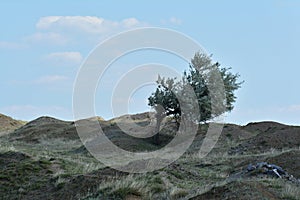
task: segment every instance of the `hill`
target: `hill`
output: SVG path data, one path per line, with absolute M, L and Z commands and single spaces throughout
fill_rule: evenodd
M 29 122 L 25 125 L 16 130 L 9 135 L 9 137 L 13 140 L 19 140 L 28 142 L 35 143 L 39 141 L 54 138 L 70 139 L 71 140 L 75 139 L 79 139 L 73 122 L 68 122 L 49 117 L 41 117 L 39 118 Z
M 160 132 L 163 142 L 159 145 L 153 144 L 151 138 L 136 138 L 128 135 L 117 125 L 120 124 L 133 130 L 138 130 L 131 122 L 142 127 L 151 124 L 152 116 L 146 113 L 134 115 L 126 115 L 107 121 L 97 117 L 79 121 L 82 123 L 64 121 L 48 117 L 41 117 L 26 124 L 7 135 L 0 137 L 0 191 L 2 199 L 124 199 L 128 200 L 151 199 L 300 199 L 300 159 L 300 127 L 281 124 L 274 122 L 262 122 L 252 123 L 242 126 L 231 124 L 225 124 L 221 136 L 212 151 L 203 159 L 198 158 L 198 152 L 205 137 L 208 125 L 201 125 L 193 142 L 187 152 L 176 161 L 162 169 L 152 172 L 137 174 L 131 174 L 110 169 L 94 158 L 83 145 L 76 131 L 76 126 L 81 125 L 87 126 L 87 132 L 95 132 L 97 128 L 93 122 L 98 121 L 103 131 L 110 141 L 124 150 L 135 152 L 145 152 L 154 151 L 161 148 L 172 140 L 175 134 L 176 124 L 170 120 L 163 123 L 164 128 Z M 279 176 L 276 175 L 274 165 L 285 172 Z M 255 169 L 248 169 L 253 165 Z
M 19 121 L 21 120 L 16 120 L 12 118 L 2 114 L 0 114 L 0 136 L 8 133 L 15 130 L 25 124 L 27 122 Z

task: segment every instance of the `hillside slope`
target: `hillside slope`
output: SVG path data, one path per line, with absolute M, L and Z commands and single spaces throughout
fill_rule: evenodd
M 0 136 L 4 134 L 8 133 L 15 130 L 25 124 L 26 123 L 18 120 L 16 120 L 14 119 L 5 115 L 1 114 L 0 115 Z
M 281 124 L 273 122 L 265 122 L 251 123 L 245 126 L 240 126 L 232 124 L 225 124 L 221 135 L 212 151 L 201 160 L 198 156 L 198 152 L 206 135 L 207 125 L 201 125 L 193 143 L 186 153 L 173 163 L 162 169 L 152 172 L 137 174 L 130 174 L 116 171 L 105 166 L 91 155 L 83 145 L 76 131 L 78 124 L 49 117 L 40 117 L 19 128 L 8 135 L 0 137 L 0 193 L 4 199 L 90 199 L 123 199 L 127 200 L 172 199 L 259 199 L 293 199 L 298 200 L 300 196 L 300 159 L 300 127 Z M 160 132 L 162 144 L 158 145 L 154 144 L 151 138 L 137 138 L 127 135 L 117 125 L 122 124 L 128 128 L 132 126 L 130 117 L 135 124 L 142 127 L 148 125 L 152 120 L 150 116 L 144 113 L 132 116 L 128 115 L 107 121 L 100 118 L 93 118 L 82 120 L 80 124 L 86 126 L 88 132 L 96 131 L 95 120 L 99 122 L 102 129 L 111 142 L 125 150 L 133 152 L 149 152 L 162 148 L 173 139 L 176 133 L 176 124 L 170 120 L 165 122 Z M 264 162 L 281 167 L 287 173 L 280 178 L 263 167 L 251 172 L 247 171 L 248 166 Z

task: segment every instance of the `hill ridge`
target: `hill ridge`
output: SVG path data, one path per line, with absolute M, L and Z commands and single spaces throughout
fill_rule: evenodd
M 25 124 L 26 122 L 14 119 L 13 118 L 6 115 L 0 113 L 0 136 L 3 135 L 7 134 L 19 128 Z

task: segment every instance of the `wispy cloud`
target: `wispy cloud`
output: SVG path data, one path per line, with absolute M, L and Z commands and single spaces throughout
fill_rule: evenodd
M 6 49 L 16 50 L 25 48 L 25 45 L 21 43 L 11 42 L 4 41 L 0 41 L 0 49 L 4 49 L 8 50 Z
M 45 56 L 44 59 L 48 62 L 49 62 L 54 65 L 65 66 L 72 66 L 80 64 L 83 59 L 83 57 L 80 52 L 53 52 L 55 53 L 51 53 Z
M 170 23 L 177 25 L 181 25 L 182 24 L 182 20 L 175 17 L 172 17 L 169 19 Z
M 37 32 L 33 34 L 24 38 L 25 42 L 30 43 L 39 44 L 56 45 L 64 45 L 68 42 L 68 38 L 59 33 L 53 32 Z
M 277 110 L 280 112 L 287 112 L 285 113 L 292 112 L 300 112 L 300 105 L 288 105 L 290 106 L 281 107 Z
M 145 22 L 142 22 L 135 18 L 126 18 L 118 21 L 114 20 L 105 19 L 100 17 L 94 16 L 46 16 L 40 18 L 36 24 L 36 33 L 33 34 L 25 38 L 26 41 L 36 44 L 57 45 L 91 44 L 92 43 L 94 45 L 99 42 L 105 38 L 122 31 L 128 30 L 128 29 L 146 26 L 149 25 Z
M 39 84 L 47 84 L 60 83 L 64 81 L 68 81 L 69 79 L 68 77 L 59 75 L 47 75 L 49 76 L 44 76 L 39 78 L 32 83 Z
M 145 23 L 142 23 L 135 18 L 128 18 L 123 20 L 122 19 L 121 25 L 125 27 L 126 28 L 130 28 L 142 25 Z
M 107 32 L 117 29 L 122 28 L 131 28 L 139 26 L 143 24 L 143 23 L 139 21 L 135 18 L 129 18 L 119 21 L 113 21 L 98 17 L 92 16 L 47 16 L 39 19 L 35 27 L 39 30 L 64 31 L 68 31 L 83 32 L 91 34 L 95 34 Z
M 161 23 L 165 25 L 168 24 L 177 25 L 177 26 L 182 24 L 182 20 L 176 17 L 171 17 L 168 19 L 161 20 Z

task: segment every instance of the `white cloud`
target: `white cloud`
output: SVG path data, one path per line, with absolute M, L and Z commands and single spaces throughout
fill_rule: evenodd
M 170 18 L 166 20 L 167 19 L 161 20 L 161 23 L 165 25 L 168 24 L 177 25 L 181 25 L 182 24 L 182 20 L 178 18 L 174 17 L 172 17 Z
M 181 25 L 182 24 L 182 20 L 175 17 L 172 17 L 169 19 L 170 23 L 171 23 L 175 25 Z
M 80 52 L 54 52 L 56 53 L 51 53 L 45 56 L 45 60 L 49 62 L 50 60 L 51 64 L 57 65 L 70 66 L 70 65 L 72 66 L 80 64 L 83 58 L 83 57 Z
M 288 105 L 290 106 L 280 107 L 278 110 L 281 112 L 300 112 L 300 105 Z
M 140 25 L 141 24 L 137 19 L 133 18 L 130 18 L 122 20 L 121 25 L 122 23 L 125 28 L 129 28 Z
M 36 24 L 36 32 L 21 39 L 23 40 L 19 43 L 14 42 L 0 41 L 0 49 L 22 49 L 25 47 L 33 45 L 64 45 L 62 46 L 71 45 L 94 45 L 107 37 L 108 37 L 119 32 L 133 28 L 148 26 L 147 22 L 142 22 L 135 18 L 128 18 L 120 20 L 110 20 L 99 17 L 93 16 L 46 16 L 40 18 Z
M 39 84 L 49 84 L 58 83 L 69 80 L 69 78 L 65 76 L 57 75 L 47 75 L 49 76 L 45 76 L 41 77 L 34 81 L 34 83 Z
M 119 20 L 110 20 L 95 16 L 44 16 L 39 19 L 36 24 L 36 32 L 29 36 L 25 38 L 25 42 L 30 44 L 53 45 L 82 45 L 90 47 L 90 45 L 94 45 L 98 43 L 102 40 L 110 36 L 119 32 L 133 28 L 147 26 L 148 23 L 142 22 L 135 18 L 127 18 Z
M 32 43 L 38 43 L 54 45 L 63 45 L 67 43 L 68 41 L 68 39 L 64 36 L 61 34 L 53 32 L 47 32 L 45 33 L 41 32 L 37 32 L 32 35 L 25 38 L 25 41 Z
M 35 27 L 39 30 L 64 31 L 68 31 L 83 32 L 91 34 L 105 33 L 114 30 L 121 28 L 131 28 L 139 26 L 143 24 L 136 19 L 132 18 L 125 19 L 121 21 L 113 21 L 93 16 L 47 16 L 39 19 Z
M 22 49 L 26 46 L 24 44 L 12 42 L 2 41 L 0 41 L 0 49 L 10 49 L 15 50 Z
M 49 26 L 54 23 L 58 21 L 61 18 L 58 16 L 47 16 L 49 17 L 44 17 L 40 18 L 37 24 L 36 23 L 36 28 L 39 29 L 49 29 Z

